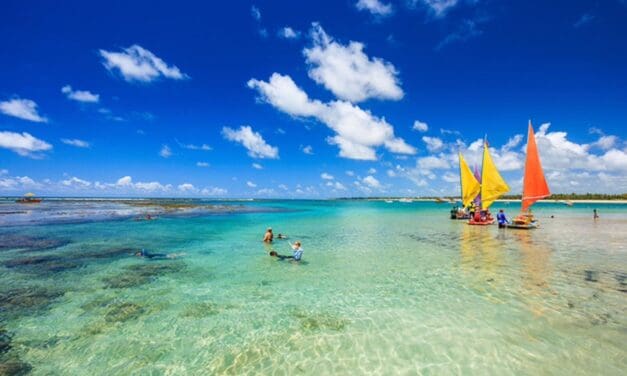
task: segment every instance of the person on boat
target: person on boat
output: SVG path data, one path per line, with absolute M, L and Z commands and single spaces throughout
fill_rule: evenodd
M 476 208 L 474 202 L 471 202 L 469 208 L 469 213 L 471 218 L 474 218 L 475 216 Z
M 504 228 L 509 222 L 506 217 L 505 213 L 504 213 L 503 209 L 500 209 L 498 214 L 497 215 L 498 224 L 499 228 Z
M 159 260 L 172 259 L 177 257 L 177 255 L 173 254 L 156 253 L 152 253 L 142 248 L 142 250 L 135 253 L 135 256 L 142 257 L 151 260 Z
M 294 253 L 290 256 L 285 255 L 281 255 L 279 254 L 275 251 L 274 250 L 269 253 L 269 255 L 273 257 L 277 257 L 279 260 L 283 260 L 288 259 L 295 261 L 301 261 L 303 250 L 301 246 L 301 242 L 297 240 L 294 244 L 290 244 L 291 247 Z
M 473 215 L 473 217 L 472 217 L 475 222 L 481 222 L 482 218 L 481 220 L 481 213 L 477 211 L 475 211 Z
M 264 236 L 263 241 L 263 242 L 268 243 L 272 243 L 273 241 L 273 235 L 272 228 L 268 227 Z

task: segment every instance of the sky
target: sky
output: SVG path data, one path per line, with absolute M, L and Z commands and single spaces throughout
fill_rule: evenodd
M 3 1 L 0 30 L 0 195 L 20 195 L 30 191 L 41 195 L 78 196 L 262 198 L 316 198 L 370 196 L 443 196 L 459 194 L 458 151 L 478 169 L 484 136 L 497 165 L 514 195 L 521 192 L 528 121 L 532 122 L 549 186 L 554 193 L 626 193 L 627 185 L 627 1 L 368 0 L 187 2 L 143 1 L 63 1 Z

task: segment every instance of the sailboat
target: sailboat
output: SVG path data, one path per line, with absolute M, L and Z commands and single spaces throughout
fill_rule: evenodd
M 538 227 L 538 224 L 529 209 L 537 201 L 551 195 L 550 191 L 544 175 L 538 152 L 534 133 L 531 121 L 529 121 L 528 130 L 528 134 L 527 151 L 524 176 L 521 209 L 522 213 L 513 219 L 512 223 L 507 225 L 508 228 L 529 229 Z
M 487 213 L 484 215 L 480 213 L 480 218 L 471 218 L 468 223 L 471 225 L 489 225 L 494 223 L 495 219 L 489 214 L 488 210 L 492 203 L 509 191 L 509 187 L 500 174 L 493 161 L 488 148 L 487 140 L 484 140 L 480 194 L 481 196 L 481 213 Z
M 460 152 L 458 155 L 459 159 L 460 179 L 461 196 L 462 208 L 454 207 L 451 211 L 451 219 L 469 219 L 470 217 L 468 213 L 464 209 L 470 206 L 472 202 L 478 195 L 481 189 L 479 181 L 477 180 Z

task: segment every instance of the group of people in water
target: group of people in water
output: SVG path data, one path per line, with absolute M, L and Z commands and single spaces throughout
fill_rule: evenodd
M 295 241 L 293 244 L 288 241 L 288 243 L 292 250 L 292 255 L 284 255 L 278 254 L 273 248 L 269 253 L 270 257 L 275 257 L 280 260 L 286 260 L 286 259 L 291 261 L 300 262 L 302 258 L 303 252 L 300 241 Z M 263 242 L 267 244 L 273 243 L 274 239 L 274 234 L 272 228 L 268 227 L 266 231 L 263 238 Z M 276 238 L 282 240 L 288 238 L 286 235 L 279 233 Z

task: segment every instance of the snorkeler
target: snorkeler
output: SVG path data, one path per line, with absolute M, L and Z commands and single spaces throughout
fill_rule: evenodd
M 277 239 L 286 239 L 288 238 L 287 235 L 279 233 L 277 236 Z
M 135 253 L 135 256 L 142 257 L 146 258 L 150 260 L 159 260 L 172 259 L 177 257 L 178 255 L 174 254 L 154 253 L 152 253 L 142 248 L 142 250 L 138 252 Z
M 274 250 L 269 253 L 270 256 L 276 257 L 280 260 L 290 259 L 296 261 L 301 261 L 302 256 L 303 252 L 300 241 L 296 241 L 294 244 L 290 244 L 291 247 L 294 253 L 290 256 L 285 255 L 281 255 L 279 254 L 275 251 Z

